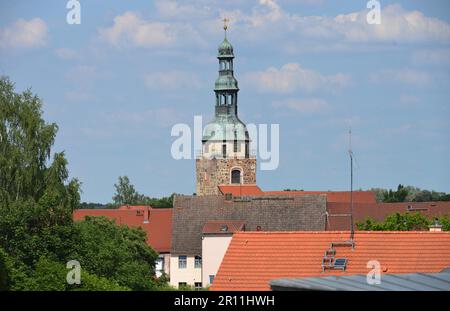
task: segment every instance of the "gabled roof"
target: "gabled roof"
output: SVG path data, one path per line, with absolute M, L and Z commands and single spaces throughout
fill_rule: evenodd
M 231 194 L 235 197 L 248 196 L 254 196 L 263 195 L 263 191 L 256 185 L 248 185 L 242 184 L 244 185 L 220 185 L 218 186 L 221 193 L 225 195 L 226 194 Z
M 172 215 L 173 209 L 169 208 L 160 209 L 156 209 L 146 206 L 123 206 L 116 209 L 79 209 L 74 211 L 73 216 L 74 221 L 84 220 L 86 216 L 103 216 L 109 219 L 114 219 L 117 224 L 123 225 L 127 225 L 131 227 L 141 227 L 147 234 L 147 243 L 155 250 L 160 253 L 170 253 L 172 236 Z
M 245 221 L 245 230 L 278 231 L 310 230 L 312 231 L 325 230 L 326 200 L 325 196 L 300 196 L 289 198 L 252 198 L 227 200 L 225 196 L 219 195 L 189 196 L 175 195 L 173 205 L 172 248 L 170 253 L 182 255 L 200 255 L 202 251 L 202 230 L 207 222 L 216 220 Z
M 323 194 L 327 196 L 327 203 L 332 202 L 350 202 L 350 191 L 300 191 L 294 190 L 296 191 L 265 191 L 263 195 L 286 195 L 290 196 L 313 195 L 318 195 Z M 370 191 L 353 191 L 353 203 L 376 203 L 376 197 L 374 192 Z
M 239 231 L 243 231 L 245 226 L 245 222 L 244 221 L 222 220 L 217 220 L 215 221 L 207 221 L 203 227 L 203 231 L 202 229 L 203 234 L 231 234 Z
M 151 208 L 150 211 L 149 222 L 143 225 L 143 229 L 147 232 L 148 240 L 148 244 L 160 253 L 169 253 L 171 249 L 172 241 L 172 224 L 173 208 Z
M 297 190 L 287 191 L 264 191 L 256 185 L 218 185 L 220 191 L 223 195 L 230 193 L 235 197 L 250 196 L 292 196 L 315 195 L 327 195 L 327 202 L 350 202 L 350 191 L 301 191 Z M 353 191 L 353 203 L 376 203 L 375 193 L 371 191 Z
M 148 208 L 152 208 L 150 206 L 140 205 L 123 205 L 119 207 L 116 209 L 121 210 L 143 210 Z
M 299 291 L 303 290 L 334 291 L 425 291 L 450 291 L 450 273 L 449 269 L 445 269 L 438 273 L 422 273 L 400 274 L 385 274 L 381 279 L 379 284 L 368 284 L 366 275 L 338 276 L 319 277 L 296 279 L 279 279 L 270 281 L 271 290 L 286 290 L 290 291 L 295 290 Z
M 450 214 L 450 202 L 404 202 L 400 203 L 353 203 L 353 215 L 355 222 L 361 222 L 368 218 L 371 218 L 377 221 L 382 221 L 389 215 L 395 213 L 405 214 L 406 213 L 419 213 L 425 216 L 432 217 L 438 217 Z M 350 218 L 342 215 L 349 214 L 350 210 L 350 207 L 348 203 L 336 202 L 327 203 L 328 218 L 327 225 L 327 230 L 349 230 L 350 226 Z M 334 215 L 341 215 L 341 216 L 332 216 Z
M 74 221 L 84 220 L 86 216 L 103 216 L 109 219 L 114 219 L 117 224 L 121 225 L 136 226 L 140 226 L 144 221 L 144 213 L 138 212 L 140 209 L 136 210 L 130 209 L 131 210 L 111 209 L 78 209 L 73 212 L 73 217 Z
M 234 234 L 218 272 L 210 289 L 215 290 L 270 290 L 269 281 L 281 278 L 294 278 L 336 276 L 344 276 L 368 273 L 367 263 L 371 260 L 379 260 L 382 274 L 407 273 L 413 273 L 422 272 L 427 273 L 438 272 L 445 268 L 450 266 L 450 232 L 363 232 L 358 230 L 355 234 L 356 247 L 353 251 L 350 247 L 336 247 L 336 258 L 347 258 L 348 262 L 346 271 L 334 270 L 322 271 L 322 259 L 331 242 L 347 241 L 349 237 L 349 232 L 340 231 L 336 232 L 325 231 L 319 232 L 306 232 L 238 232 Z

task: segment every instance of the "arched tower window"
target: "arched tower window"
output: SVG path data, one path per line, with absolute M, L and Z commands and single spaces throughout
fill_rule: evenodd
M 241 171 L 238 169 L 234 169 L 233 171 L 232 169 L 231 176 L 231 183 L 234 184 L 240 184 L 241 182 Z

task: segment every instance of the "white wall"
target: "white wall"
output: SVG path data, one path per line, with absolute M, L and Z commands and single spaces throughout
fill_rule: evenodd
M 201 278 L 202 268 L 194 268 L 195 256 L 187 256 L 187 266 L 183 269 L 179 269 L 178 260 L 178 255 L 171 254 L 170 259 L 170 285 L 178 288 L 178 284 L 181 282 L 185 282 L 188 285 L 193 285 L 197 282 L 202 282 Z M 182 255 L 184 254 L 179 254 Z
M 170 254 L 165 253 L 159 255 L 155 265 L 155 272 L 157 278 L 161 277 L 163 272 L 170 276 Z
M 208 158 L 214 156 L 218 157 L 222 157 L 222 147 L 224 143 L 222 142 L 206 142 L 203 146 L 203 156 Z M 226 142 L 227 156 L 228 157 L 232 158 L 233 157 L 241 158 L 245 158 L 245 142 L 241 141 L 238 141 L 238 152 L 234 152 L 234 142 L 232 141 L 230 142 Z
M 209 275 L 216 275 L 227 249 L 232 239 L 232 235 L 225 235 L 208 235 L 204 236 L 202 241 L 203 279 L 203 287 L 210 285 L 209 280 Z

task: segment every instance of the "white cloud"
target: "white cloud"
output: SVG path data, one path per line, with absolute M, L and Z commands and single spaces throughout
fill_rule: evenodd
M 77 65 L 68 70 L 65 77 L 70 83 L 71 90 L 65 93 L 65 98 L 70 101 L 86 101 L 94 98 L 95 89 L 98 81 L 112 78 L 112 74 L 108 72 L 99 71 L 96 66 L 84 65 Z
M 108 76 L 106 73 L 99 72 L 99 71 L 96 66 L 86 65 L 77 65 L 69 70 L 66 74 L 66 79 L 79 84 L 86 84 L 90 85 L 94 82 L 98 80 L 98 79 L 105 78 Z
M 377 73 L 371 75 L 370 80 L 374 82 L 380 83 L 387 82 L 396 82 L 413 85 L 420 86 L 424 86 L 430 84 L 432 78 L 430 74 L 426 72 L 409 69 L 386 69 L 380 71 Z
M 110 113 L 104 115 L 104 118 L 109 120 L 108 123 L 115 124 L 125 124 L 129 126 L 133 127 L 137 129 L 144 129 L 150 126 L 165 127 L 170 127 L 182 120 L 181 114 L 175 109 L 171 107 L 161 107 L 157 108 L 151 109 L 137 112 L 129 111 L 118 111 Z M 150 121 L 151 125 L 148 125 Z
M 428 42 L 433 41 L 445 43 L 450 43 L 450 25 L 446 22 L 436 18 L 428 17 L 419 11 L 406 11 L 399 4 L 385 6 L 381 13 L 381 25 L 371 25 L 366 22 L 367 11 L 363 11 L 347 14 L 339 15 L 334 18 L 332 25 L 332 29 L 336 32 L 344 36 L 345 39 L 352 42 L 371 42 L 375 41 L 394 42 Z
M 314 113 L 321 112 L 328 109 L 330 105 L 326 101 L 322 99 L 311 98 L 309 99 L 289 99 L 282 101 L 277 101 L 273 103 L 273 107 L 281 107 L 288 108 L 294 111 L 302 113 Z
M 412 59 L 413 63 L 421 65 L 423 64 L 426 65 L 436 65 L 440 66 L 445 65 L 450 65 L 450 49 L 441 49 L 437 48 L 439 49 L 427 50 L 418 51 L 414 53 L 413 52 Z
M 260 0 L 259 4 L 249 14 L 239 10 L 229 11 L 221 11 L 221 16 L 230 16 L 236 33 L 252 40 L 264 40 L 285 38 L 287 36 L 296 36 L 299 40 L 294 41 L 305 45 L 305 40 L 322 41 L 326 40 L 326 47 L 333 47 L 338 42 L 341 49 L 343 43 L 354 45 L 354 43 L 425 43 L 434 42 L 444 44 L 450 43 L 450 24 L 437 18 L 425 16 L 422 12 L 416 10 L 412 11 L 405 10 L 399 5 L 387 5 L 381 11 L 381 25 L 368 25 L 366 18 L 368 10 L 363 10 L 335 16 L 304 16 L 287 12 L 274 0 Z M 300 48 L 305 49 L 300 44 L 292 43 Z M 294 49 L 291 42 L 289 49 Z
M 64 96 L 67 101 L 76 102 L 84 102 L 90 100 L 91 100 L 94 98 L 93 94 L 87 91 L 83 90 L 70 90 L 65 93 Z
M 360 125 L 363 123 L 363 119 L 360 116 L 356 115 L 351 115 L 353 116 L 337 117 L 333 117 L 327 121 L 327 125 L 328 124 L 339 127 L 340 128 L 344 127 L 349 129 Z M 367 120 L 365 118 L 364 123 L 367 123 Z
M 399 101 L 400 105 L 405 106 L 412 106 L 420 103 L 421 101 L 421 100 L 418 96 L 407 94 L 401 94 L 400 97 Z
M 41 18 L 35 18 L 28 21 L 23 19 L 17 20 L 13 25 L 4 28 L 0 28 L 0 47 L 23 48 L 41 47 L 46 45 L 47 37 L 47 32 L 48 28 L 46 24 Z
M 159 0 L 155 2 L 156 8 L 159 16 L 163 18 L 176 19 L 189 19 L 189 20 L 206 18 L 211 16 L 213 12 L 212 8 L 204 3 L 206 2 L 191 1 L 189 4 L 185 2 L 181 3 L 173 0 Z
M 168 91 L 180 89 L 186 89 L 201 88 L 203 84 L 197 75 L 189 72 L 175 71 L 165 71 L 163 72 L 154 72 L 144 75 L 144 81 L 145 85 L 150 89 L 163 90 Z
M 150 137 L 157 139 L 161 138 L 161 130 L 167 132 L 167 128 L 171 127 L 175 124 L 183 121 L 183 117 L 181 113 L 172 107 L 154 107 L 156 108 L 139 111 L 125 110 L 117 110 L 101 113 L 95 117 L 96 122 L 80 127 L 80 130 L 83 135 L 89 138 L 101 140 L 110 139 L 117 141 L 118 138 L 123 139 L 138 138 L 147 139 Z
M 185 46 L 191 44 L 197 44 L 204 45 L 204 42 L 196 29 L 190 24 L 174 23 L 156 21 L 143 19 L 140 15 L 134 12 L 127 11 L 123 15 L 115 16 L 113 26 L 99 29 L 99 34 L 100 38 L 117 47 L 126 47 L 130 46 L 148 48 L 165 48 L 177 46 Z
M 64 60 L 70 60 L 76 58 L 77 54 L 75 51 L 69 48 L 60 48 L 55 50 L 55 54 L 60 58 Z
M 268 68 L 267 70 L 248 73 L 244 77 L 245 81 L 255 86 L 260 90 L 264 92 L 291 93 L 300 90 L 310 92 L 320 89 L 335 90 L 349 85 L 351 79 L 349 76 L 341 73 L 327 76 L 313 70 L 302 68 L 298 63 L 289 63 L 282 66 L 280 69 L 273 67 Z
M 404 124 L 397 127 L 391 128 L 385 128 L 381 130 L 385 135 L 389 136 L 393 136 L 402 135 L 410 133 L 418 127 L 411 124 Z
M 99 30 L 100 37 L 113 45 L 122 46 L 129 44 L 142 47 L 169 46 L 175 42 L 176 38 L 171 29 L 170 24 L 166 23 L 147 21 L 143 20 L 137 13 L 127 11 L 123 15 L 115 16 L 113 26 L 108 28 L 103 28 Z
M 152 19 L 145 19 L 137 13 L 128 11 L 115 17 L 112 26 L 99 29 L 100 38 L 113 45 L 123 47 L 168 48 L 193 46 L 210 46 L 212 37 L 216 38 L 222 31 L 222 20 L 225 16 L 230 19 L 230 34 L 237 40 L 244 41 L 248 44 L 271 44 L 265 48 L 275 48 L 294 53 L 300 50 L 311 49 L 319 51 L 359 49 L 365 51 L 368 46 L 372 49 L 400 44 L 417 43 L 421 44 L 430 43 L 450 44 L 450 24 L 445 21 L 425 15 L 417 10 L 409 11 L 404 9 L 399 5 L 388 5 L 382 8 L 381 25 L 369 25 L 366 20 L 367 10 L 362 6 L 362 10 L 334 16 L 306 16 L 284 10 L 281 4 L 275 0 L 260 0 L 248 9 L 225 9 L 233 6 L 216 1 L 211 3 L 205 0 L 182 1 L 168 0 L 159 0 L 154 3 L 156 13 Z M 307 1 L 321 3 L 315 0 L 303 0 Z

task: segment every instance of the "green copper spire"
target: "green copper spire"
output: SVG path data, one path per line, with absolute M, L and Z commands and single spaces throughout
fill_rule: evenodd
M 249 139 L 248 133 L 245 125 L 238 117 L 237 103 L 238 87 L 238 82 L 234 76 L 233 65 L 234 56 L 233 51 L 233 47 L 227 38 L 227 18 L 224 25 L 225 35 L 223 42 L 218 46 L 219 73 L 219 77 L 216 79 L 214 91 L 216 96 L 215 118 L 209 125 L 219 126 L 223 128 L 223 130 L 206 131 L 210 133 L 204 133 L 203 140 L 222 140 L 227 141 L 236 139 L 241 140 L 248 141 Z
M 238 83 L 234 76 L 233 67 L 233 62 L 234 56 L 233 51 L 233 47 L 227 38 L 227 31 L 228 27 L 227 24 L 228 20 L 224 18 L 224 26 L 225 36 L 223 42 L 219 46 L 218 50 L 219 70 L 219 76 L 216 80 L 215 84 L 216 102 L 216 106 L 230 106 L 237 107 L 237 101 Z

